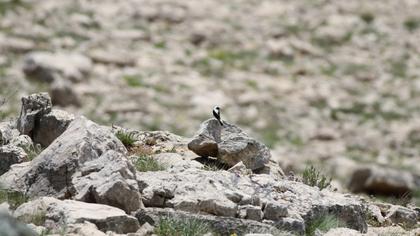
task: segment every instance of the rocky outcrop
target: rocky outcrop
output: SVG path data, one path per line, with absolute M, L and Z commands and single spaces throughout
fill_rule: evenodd
M 55 79 L 53 83 L 51 85 L 49 92 L 50 93 L 53 104 L 56 105 L 63 106 L 63 107 L 72 105 L 75 106 L 80 106 L 81 102 L 79 97 L 74 88 L 74 85 L 70 82 L 64 79 Z
M 190 169 L 180 172 L 150 172 L 138 173 L 137 177 L 142 195 L 143 202 L 146 207 L 172 208 L 178 211 L 184 211 L 197 214 L 208 214 L 221 216 L 259 219 L 280 229 L 286 229 L 302 235 L 305 230 L 305 226 L 314 220 L 327 214 L 334 214 L 349 227 L 363 232 L 367 230 L 363 204 L 357 200 L 339 194 L 326 191 L 321 192 L 317 189 L 298 182 L 283 180 L 267 175 L 260 175 L 242 176 L 225 171 L 216 172 Z
M 360 192 L 365 192 L 370 194 L 374 194 L 391 195 L 400 197 L 414 190 L 415 186 L 415 180 L 412 174 L 408 172 L 382 167 L 370 165 L 372 166 L 368 166 L 360 167 L 354 171 L 351 177 L 349 185 L 349 189 L 353 192 L 357 193 Z
M 271 155 L 269 149 L 263 144 L 250 137 L 237 126 L 225 122 L 222 127 L 216 119 L 209 119 L 201 124 L 200 129 L 192 140 L 188 144 L 188 148 L 197 154 L 197 155 L 206 157 L 209 156 L 217 157 L 219 161 L 228 165 L 232 166 L 242 161 L 246 167 L 252 170 L 262 169 L 269 162 Z
M 27 166 L 20 168 L 15 168 L 1 177 L 0 182 L 5 182 L 4 186 L 23 186 L 20 190 L 31 196 L 55 196 L 59 198 L 73 198 L 89 202 L 103 203 L 121 208 L 129 212 L 141 207 L 140 195 L 135 177 L 135 169 L 125 156 L 126 150 L 122 143 L 107 129 L 92 122 L 83 117 L 79 117 L 71 124 L 67 130 Z M 18 178 L 23 176 L 23 180 Z
M 28 78 L 38 81 L 52 83 L 57 77 L 63 77 L 75 82 L 79 82 L 83 80 L 85 75 L 91 70 L 92 64 L 91 60 L 85 56 L 78 54 L 73 53 L 69 54 L 63 53 L 35 52 L 26 55 L 23 66 L 23 71 Z
M 139 228 L 139 224 L 136 218 L 128 215 L 123 211 L 117 208 L 101 204 L 96 204 L 70 200 L 66 200 L 62 201 L 51 197 L 43 197 L 36 200 L 24 204 L 17 208 L 14 214 L 15 217 L 25 222 L 31 222 L 33 218 L 39 215 L 45 215 L 45 221 L 51 221 L 57 224 L 74 224 L 83 223 L 87 221 L 95 224 L 98 229 L 104 232 L 111 231 L 118 233 L 128 233 L 137 231 Z
M 98 158 L 108 150 L 115 150 L 119 152 L 125 153 L 126 149 L 119 140 L 106 129 L 90 121 L 83 117 L 79 117 L 70 125 L 66 131 L 49 146 L 36 158 L 31 162 L 31 169 L 27 172 L 25 176 L 27 187 L 27 193 L 33 196 L 39 196 L 54 195 L 58 197 L 69 197 L 74 195 L 74 191 L 72 187 L 72 177 L 81 167 L 84 163 Z
M 30 135 L 28 136 L 33 137 L 33 131 L 38 127 L 38 123 L 41 117 L 51 111 L 52 105 L 51 100 L 48 93 L 41 93 L 37 94 L 33 94 L 26 97 L 22 97 L 22 105 L 20 115 L 17 121 L 17 128 L 21 134 Z
M 17 128 L 21 134 L 30 136 L 35 143 L 39 143 L 45 147 L 48 145 L 64 132 L 70 123 L 74 118 L 74 116 L 64 111 L 52 109 L 51 97 L 46 93 L 39 93 L 37 94 L 33 94 L 27 97 L 22 97 L 22 104 L 20 116 L 17 123 Z
M 12 145 L 7 145 L 3 146 L 0 146 L 0 176 L 9 170 L 11 165 L 19 163 L 26 161 L 27 157 L 27 155 L 23 149 L 19 147 Z
M 33 135 L 33 139 L 35 143 L 39 143 L 43 146 L 46 147 L 49 145 L 59 136 L 65 131 L 70 123 L 74 120 L 74 116 L 64 111 L 60 110 L 53 109 L 52 111 L 42 116 L 39 120 L 38 127 L 34 130 Z
M 0 125 L 0 145 L 5 145 L 9 143 L 14 137 L 15 135 L 14 128 L 12 122 L 1 122 Z
M 110 150 L 97 159 L 85 163 L 81 169 L 80 176 L 73 178 L 72 183 L 73 181 L 77 194 L 74 199 L 89 202 L 93 202 L 115 206 L 129 212 L 139 209 L 142 205 L 136 179 L 136 171 L 132 164 L 122 154 L 112 150 Z
M 247 233 L 271 233 L 274 235 L 284 235 L 281 233 L 285 233 L 271 225 L 251 220 L 233 218 L 229 217 L 225 217 L 208 215 L 192 214 L 187 212 L 179 211 L 175 211 L 172 209 L 146 208 L 138 211 L 135 215 L 141 224 L 148 223 L 152 225 L 158 225 L 161 219 L 167 218 L 171 219 L 186 220 L 184 221 L 198 220 L 209 226 L 210 229 L 214 232 L 221 235 L 230 235 L 234 233 L 238 235 L 243 235 Z

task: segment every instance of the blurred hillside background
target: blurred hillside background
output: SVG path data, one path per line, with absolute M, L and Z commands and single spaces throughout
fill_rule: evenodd
M 223 119 L 239 125 L 271 147 L 273 156 L 278 160 L 285 171 L 300 171 L 309 163 L 319 166 L 345 187 L 356 165 L 369 164 L 417 176 L 420 169 L 420 0 L 342 0 L 338 1 L 320 0 L 199 0 L 59 0 L 28 1 L 24 0 L 0 0 L 0 94 L 7 101 L 1 108 L 0 118 L 4 120 L 18 116 L 21 96 L 40 91 L 49 91 L 55 106 L 76 114 L 84 115 L 103 125 L 114 124 L 128 128 L 144 130 L 168 130 L 182 136 L 191 137 L 202 121 L 210 117 L 213 105 L 221 105 Z

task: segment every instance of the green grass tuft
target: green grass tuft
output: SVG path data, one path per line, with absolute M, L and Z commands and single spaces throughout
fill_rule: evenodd
M 152 157 L 150 156 L 142 156 L 138 157 L 135 163 L 135 166 L 137 170 L 141 172 L 156 171 L 162 171 L 166 169 L 165 167 Z
M 142 78 L 140 76 L 136 76 L 126 75 L 128 76 L 124 76 L 123 78 L 127 84 L 128 86 L 133 87 L 143 87 L 144 85 Z
M 375 18 L 376 17 L 372 14 L 374 13 L 368 12 L 363 12 L 360 16 L 360 17 L 365 23 L 369 24 L 373 22 Z
M 28 147 L 25 147 L 24 149 L 27 155 L 28 160 L 31 161 L 36 157 L 44 150 L 41 146 L 40 144 L 33 144 Z
M 11 209 L 15 209 L 21 205 L 29 200 L 29 197 L 24 194 L 20 192 L 9 190 L 4 189 L 0 189 L 0 203 L 7 202 L 8 202 L 11 208 Z
M 159 236 L 200 236 L 205 234 L 211 232 L 211 227 L 206 223 L 200 220 L 196 219 L 188 219 L 178 218 L 176 219 L 172 218 L 166 217 L 160 219 L 159 223 L 156 227 L 154 233 Z
M 315 219 L 306 227 L 306 235 L 310 236 L 315 235 L 316 230 L 319 230 L 323 232 L 326 232 L 333 228 L 344 227 L 345 223 L 338 219 L 336 216 L 332 215 L 325 215 L 325 216 Z
M 120 130 L 115 134 L 118 139 L 123 143 L 126 148 L 130 148 L 131 147 L 135 145 L 133 144 L 137 141 L 136 134 L 133 132 L 129 132 L 122 130 Z
M 411 17 L 405 20 L 403 24 L 404 24 L 404 26 L 408 31 L 412 32 L 418 29 L 416 28 L 419 28 L 420 24 L 420 19 Z
M 208 162 L 210 163 L 205 163 L 203 167 L 201 168 L 204 170 L 208 171 L 212 171 L 227 170 L 229 168 L 228 165 L 224 164 L 225 163 L 215 162 Z
M 302 175 L 302 179 L 303 183 L 304 183 L 311 186 L 316 186 L 321 190 L 330 186 L 331 180 L 331 178 L 329 178 L 322 174 L 313 166 L 308 166 L 304 171 Z

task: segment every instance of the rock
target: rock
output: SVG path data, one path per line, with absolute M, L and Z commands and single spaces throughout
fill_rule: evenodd
M 332 229 L 331 229 L 323 235 L 326 236 L 360 236 L 361 234 L 357 231 L 352 229 L 344 228 L 334 228 Z
M 247 169 L 245 165 L 244 165 L 242 161 L 240 162 L 239 162 L 235 165 L 233 166 L 229 169 L 227 170 L 230 172 L 242 175 L 250 174 L 249 169 Z
M 5 236 L 37 236 L 36 232 L 32 230 L 25 225 L 19 222 L 15 219 L 9 215 L 4 213 L 0 213 L 0 235 Z
M 364 205 L 356 199 L 326 190 L 320 191 L 316 188 L 308 186 L 303 183 L 276 178 L 270 175 L 258 175 L 242 176 L 226 171 L 219 171 L 215 172 L 196 169 L 187 169 L 181 172 L 171 171 L 145 172 L 137 173 L 137 178 L 143 198 L 143 202 L 146 207 L 172 208 L 177 211 L 182 211 L 199 214 L 210 214 L 218 216 L 243 217 L 247 215 L 246 205 L 252 205 L 256 207 L 248 207 L 250 213 L 258 215 L 257 209 L 262 209 L 261 205 L 266 205 L 264 210 L 266 217 L 271 218 L 267 223 L 281 229 L 286 228 L 295 233 L 302 234 L 305 230 L 305 224 L 309 223 L 314 219 L 321 217 L 327 214 L 332 214 L 345 223 L 347 227 L 366 232 L 367 228 L 364 212 Z
M 282 218 L 282 217 L 286 217 L 288 214 L 287 206 L 283 204 L 280 204 L 276 202 L 269 202 L 265 205 L 264 212 L 264 218 L 270 220 L 276 221 Z
M 356 193 L 361 192 L 365 192 L 371 194 L 391 195 L 396 196 L 402 196 L 407 193 L 412 191 L 415 186 L 414 179 L 411 173 L 403 171 L 386 168 L 372 165 L 367 167 L 360 167 L 354 171 L 351 177 L 350 182 L 348 187 L 351 191 Z
M 10 145 L 0 146 L 0 175 L 2 175 L 10 169 L 11 165 L 19 163 L 26 161 L 27 157 L 27 155 L 23 149 L 19 147 L 9 144 Z
M 177 153 L 160 153 L 155 155 L 152 157 L 162 165 L 169 169 L 180 171 L 193 168 L 198 169 L 200 169 L 204 167 L 204 165 L 197 161 L 191 159 L 187 156 Z M 195 154 L 194 157 L 196 157 Z
M 34 145 L 31 139 L 28 135 L 20 135 L 12 140 L 11 143 L 13 145 L 21 148 L 25 150 L 27 150 L 33 146 Z
M 132 66 L 135 64 L 135 60 L 132 56 L 125 52 L 116 52 L 114 51 L 112 52 L 100 50 L 94 50 L 89 53 L 90 58 L 94 61 L 99 63 L 110 64 L 114 64 L 120 66 Z
M 5 145 L 9 143 L 13 138 L 13 127 L 11 123 L 9 122 L 1 122 L 0 125 L 0 145 Z
M 55 79 L 50 88 L 50 93 L 52 100 L 53 104 L 56 105 L 62 106 L 64 107 L 72 105 L 79 107 L 81 104 L 81 100 L 80 102 L 79 96 L 74 89 L 74 87 L 71 83 L 66 80 L 62 79 Z
M 98 229 L 96 225 L 87 221 L 83 222 L 84 223 L 71 224 L 67 226 L 66 234 L 74 234 L 78 236 L 106 236 L 106 234 Z
M 230 235 L 233 233 L 240 235 L 251 232 L 270 232 L 277 236 L 282 232 L 271 225 L 258 222 L 252 220 L 240 219 L 228 217 L 223 217 L 217 216 L 193 214 L 185 212 L 179 211 L 175 211 L 172 209 L 146 208 L 138 211 L 135 215 L 141 224 L 148 223 L 155 226 L 159 223 L 160 219 L 165 218 L 169 218 L 188 221 L 193 220 L 198 220 L 209 226 L 216 234 L 223 235 Z
M 241 218 L 253 220 L 257 221 L 261 221 L 263 218 L 263 213 L 260 206 L 246 205 L 244 206 L 240 206 L 239 211 Z
M 236 126 L 225 122 L 223 128 L 216 119 L 210 119 L 201 124 L 200 130 L 198 132 L 188 145 L 188 148 L 200 156 L 213 156 L 218 158 L 222 162 L 230 166 L 233 166 L 239 162 L 242 161 L 247 168 L 254 170 L 264 168 L 269 161 L 271 156 L 269 149 L 261 143 L 251 138 Z
M 34 49 L 36 44 L 32 41 L 27 39 L 15 37 L 2 37 L 2 35 L 0 35 L 0 51 L 4 52 L 5 51 L 9 51 L 17 53 L 22 53 L 27 52 Z
M 22 100 L 22 105 L 20 115 L 17 121 L 17 128 L 21 134 L 29 135 L 31 138 L 33 135 L 33 130 L 37 128 L 39 119 L 44 115 L 50 112 L 52 105 L 51 100 L 48 93 L 39 93 L 37 94 L 33 94 L 26 97 L 22 97 L 21 102 Z
M 386 214 L 385 219 L 385 220 L 389 219 L 392 223 L 400 225 L 402 225 L 407 228 L 411 228 L 415 226 L 417 222 L 417 213 L 413 210 L 411 210 L 405 207 L 394 205 L 388 210 L 387 216 Z
M 61 201 L 52 197 L 42 197 L 37 199 L 24 203 L 17 208 L 13 213 L 13 216 L 20 221 L 28 224 L 33 222 L 34 218 L 41 216 L 46 215 L 49 206 L 54 203 L 58 203 Z
M 11 166 L 9 171 L 0 176 L 0 185 L 5 189 L 6 189 L 19 192 L 24 192 L 26 189 L 25 176 L 27 172 L 31 167 L 31 162 L 24 162 L 19 164 L 15 164 Z
M 198 132 L 188 144 L 188 148 L 198 155 L 204 157 L 212 156 L 213 157 L 218 157 L 218 142 L 221 142 L 221 127 L 219 123 L 216 119 L 210 119 L 201 124 L 200 128 Z
M 55 79 L 61 76 L 75 82 L 79 82 L 83 80 L 86 74 L 90 71 L 92 67 L 92 63 L 90 59 L 83 55 L 74 53 L 61 53 L 39 52 L 32 52 L 25 57 L 23 65 L 23 71 L 28 78 L 39 81 L 44 82 L 52 83 Z
M 148 223 L 147 222 L 143 224 L 137 232 L 136 232 L 138 236 L 141 236 L 152 235 L 154 231 L 154 227 Z
M 86 203 L 72 200 L 66 200 L 52 203 L 48 207 L 46 217 L 49 220 L 56 222 L 71 224 L 82 223 L 86 221 L 90 222 L 96 225 L 101 231 L 105 232 L 109 230 L 118 233 L 126 233 L 135 232 L 140 228 L 138 221 L 133 217 L 128 215 L 123 211 L 117 208 L 105 205 L 99 204 Z
M 34 142 L 39 143 L 46 148 L 48 146 L 67 129 L 68 125 L 75 119 L 73 115 L 61 110 L 54 109 L 48 113 L 43 115 L 39 120 L 38 125 L 33 131 L 33 138 Z
M 14 213 L 14 216 L 21 221 L 28 223 L 32 221 L 36 216 L 45 215 L 45 221 L 52 221 L 59 224 L 80 224 L 69 227 L 75 229 L 69 231 L 78 231 L 82 230 L 80 226 L 86 225 L 85 221 L 95 224 L 101 231 L 105 232 L 108 230 L 114 231 L 118 233 L 125 233 L 134 232 L 138 230 L 140 226 L 135 218 L 126 214 L 125 212 L 117 208 L 101 204 L 86 203 L 72 200 L 60 200 L 50 197 L 42 197 L 35 200 L 25 203 L 18 207 Z M 88 225 L 91 230 L 93 227 Z
M 139 209 L 142 205 L 138 185 L 136 181 L 136 171 L 133 165 L 122 154 L 112 150 L 110 150 L 97 159 L 85 163 L 81 170 L 81 176 L 73 179 L 73 181 L 77 194 L 75 197 L 76 200 L 99 203 L 114 206 L 129 212 Z
M 20 190 L 31 196 L 55 196 L 59 198 L 70 198 L 88 202 L 106 204 L 120 208 L 128 212 L 136 210 L 142 206 L 135 169 L 128 159 L 124 156 L 127 151 L 124 146 L 109 130 L 90 121 L 83 117 L 79 117 L 70 124 L 67 130 L 43 151 L 37 158 L 33 160 L 29 169 L 25 169 L 23 173 L 16 174 L 13 170 L 0 180 L 7 182 L 7 186 L 14 186 L 13 181 L 17 181 L 16 185 L 25 185 Z M 15 178 L 24 176 L 23 181 Z
M 26 193 L 30 196 L 55 196 L 59 198 L 69 198 L 76 195 L 74 187 L 73 176 L 76 172 L 80 171 L 86 162 L 99 158 L 104 153 L 109 150 L 114 150 L 121 153 L 127 152 L 124 146 L 111 132 L 111 131 L 92 122 L 83 117 L 77 117 L 69 126 L 65 132 L 56 139 L 36 158 L 32 161 L 30 169 L 25 173 Z
M 203 199 L 205 200 L 200 200 L 198 203 L 199 210 L 203 212 L 205 212 L 216 215 L 221 216 L 235 217 L 236 213 L 237 215 L 238 208 L 236 204 L 229 200 L 219 201 L 221 200 L 215 199 Z

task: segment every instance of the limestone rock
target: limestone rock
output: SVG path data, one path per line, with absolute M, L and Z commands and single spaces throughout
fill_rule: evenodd
M 216 119 L 210 119 L 201 124 L 200 129 L 194 137 L 188 144 L 188 148 L 200 156 L 207 157 L 209 156 L 216 157 L 218 156 L 218 143 L 221 142 L 221 132 L 222 128 L 219 123 Z
M 355 170 L 352 175 L 350 181 L 349 185 L 349 189 L 353 192 L 365 192 L 371 194 L 377 194 L 388 195 L 401 196 L 414 189 L 415 185 L 414 179 L 411 173 L 403 171 L 390 169 L 372 165 L 367 167 L 361 167 Z
M 23 71 L 28 78 L 39 81 L 51 83 L 59 76 L 70 79 L 75 82 L 79 82 L 83 80 L 85 75 L 91 70 L 92 64 L 91 60 L 85 56 L 80 54 L 72 53 L 60 53 L 38 52 L 32 52 L 25 57 L 23 67 Z
M 64 79 L 55 79 L 50 88 L 50 93 L 53 104 L 56 105 L 63 106 L 63 107 L 72 105 L 76 106 L 80 106 L 81 104 L 81 100 L 80 102 L 79 96 L 76 92 L 73 85 L 68 81 Z
M 179 211 L 173 211 L 173 209 L 147 208 L 138 211 L 135 215 L 141 224 L 146 223 L 146 222 L 152 225 L 157 225 L 160 219 L 166 217 L 176 219 L 195 220 L 199 220 L 203 222 L 208 225 L 216 233 L 223 235 L 229 235 L 233 232 L 239 235 L 251 232 L 269 232 L 275 235 L 279 235 L 281 231 L 270 225 L 250 220 L 227 217 L 193 214 L 185 212 Z
M 273 220 L 276 221 L 283 217 L 286 217 L 288 213 L 286 205 L 277 203 L 278 202 L 269 202 L 265 205 L 264 212 L 264 218 L 269 220 Z
M 96 225 L 87 221 L 86 221 L 82 223 L 72 224 L 68 225 L 67 230 L 67 234 L 74 234 L 80 236 L 106 236 L 106 234 L 98 229 Z
M 24 174 L 27 192 L 31 196 L 41 196 L 52 195 L 58 197 L 70 197 L 75 195 L 75 191 L 73 187 L 72 178 L 75 173 L 80 170 L 84 163 L 98 158 L 108 150 L 114 150 L 121 153 L 126 153 L 126 150 L 122 143 L 108 130 L 90 121 L 83 117 L 79 117 L 72 122 L 66 131 L 51 144 L 36 158 L 31 162 L 31 168 Z
M 261 143 L 251 138 L 238 127 L 234 125 L 224 122 L 224 126 L 221 126 L 216 119 L 209 119 L 201 124 L 200 129 L 190 143 L 188 144 L 188 148 L 200 156 L 213 156 L 218 158 L 222 162 L 230 166 L 233 166 L 239 162 L 242 161 L 247 168 L 254 170 L 264 168 L 269 161 L 271 156 L 269 149 Z
M 97 159 L 85 163 L 81 170 L 81 176 L 73 179 L 73 181 L 77 194 L 75 199 L 90 202 L 94 202 L 114 206 L 129 212 L 139 209 L 142 205 L 136 179 L 135 169 L 128 159 L 118 152 L 110 150 Z
M 239 214 L 241 218 L 253 220 L 257 221 L 261 221 L 263 218 L 263 213 L 260 206 L 246 205 L 242 206 L 240 206 L 239 210 Z
M 22 148 L 9 144 L 10 145 L 0 146 L 0 175 L 4 174 L 6 172 L 10 169 L 11 165 L 19 163 L 26 161 L 27 157 L 26 153 L 25 152 Z
M 52 105 L 50 97 L 47 93 L 39 93 L 37 94 L 33 94 L 26 97 L 22 97 L 22 105 L 20 115 L 17 122 L 17 128 L 21 134 L 29 135 L 31 138 L 33 135 L 33 130 L 37 128 L 39 119 L 45 114 L 50 113 Z
M 33 138 L 34 142 L 39 143 L 43 146 L 46 147 L 49 145 L 59 136 L 66 130 L 68 126 L 74 119 L 73 115 L 61 110 L 53 109 L 52 111 L 42 116 L 39 120 L 38 127 L 33 130 Z
M 405 207 L 394 205 L 389 209 L 387 215 L 383 218 L 388 219 L 392 222 L 392 223 L 402 225 L 406 227 L 410 228 L 416 225 L 417 221 L 417 216 L 416 212 Z
M 5 145 L 9 143 L 13 138 L 14 137 L 13 132 L 13 127 L 11 123 L 9 122 L 1 122 L 0 125 L 0 145 Z
M 25 150 L 27 150 L 33 146 L 34 145 L 31 139 L 28 135 L 21 135 L 16 137 L 11 141 L 12 146 L 13 145 L 19 147 Z
M 22 192 L 26 190 L 25 176 L 31 167 L 31 162 L 24 162 L 19 164 L 15 164 L 11 166 L 9 171 L 0 176 L 0 184 L 3 188 L 14 191 Z
M 133 217 L 126 214 L 123 210 L 113 207 L 101 204 L 96 204 L 70 200 L 60 200 L 49 197 L 44 197 L 22 204 L 14 213 L 16 217 L 24 221 L 28 221 L 35 216 L 41 214 L 45 214 L 47 220 L 59 223 L 74 224 L 83 223 L 86 221 L 90 222 L 96 225 L 101 231 L 105 232 L 109 230 L 119 233 L 127 233 L 136 231 L 140 228 L 138 221 Z
M 367 228 L 365 220 L 363 204 L 357 200 L 338 193 L 327 191 L 320 191 L 316 188 L 308 186 L 302 183 L 276 178 L 270 175 L 258 175 L 242 176 L 225 171 L 219 171 L 215 172 L 196 169 L 188 169 L 181 172 L 172 171 L 166 172 L 162 171 L 137 173 L 137 178 L 145 207 L 173 208 L 174 210 L 202 214 L 210 214 L 218 216 L 243 217 L 245 205 L 252 205 L 256 207 L 249 207 L 249 214 L 254 214 L 258 208 L 262 210 L 262 205 L 265 205 L 265 216 L 272 219 L 269 224 L 279 228 L 287 228 L 296 233 L 303 233 L 305 229 L 305 224 L 326 214 L 332 214 L 344 222 L 347 227 L 366 232 Z

